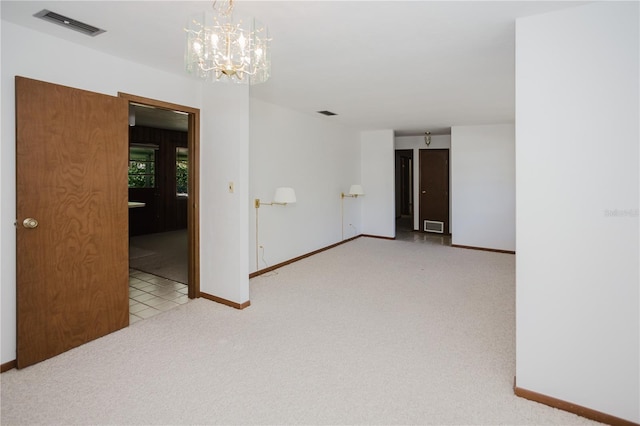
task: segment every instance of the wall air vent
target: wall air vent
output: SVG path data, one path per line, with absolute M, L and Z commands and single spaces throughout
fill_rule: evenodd
M 424 231 L 427 232 L 444 233 L 444 223 L 440 221 L 438 221 L 424 220 Z
M 33 16 L 65 27 L 82 33 L 93 37 L 105 32 L 104 30 L 64 16 L 45 9 L 33 15 Z
M 316 111 L 320 114 L 327 116 L 333 116 L 337 115 L 337 114 L 330 111 L 326 111 L 326 110 L 324 111 Z

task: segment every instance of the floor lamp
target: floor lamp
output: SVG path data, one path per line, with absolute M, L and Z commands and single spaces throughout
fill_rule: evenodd
M 291 204 L 296 203 L 296 197 L 294 189 L 289 187 L 280 187 L 276 189 L 274 196 L 273 201 L 268 203 L 263 202 L 259 199 L 255 198 L 254 204 L 256 211 L 255 218 L 256 216 L 256 238 L 255 236 L 256 244 L 256 271 L 260 270 L 259 269 L 259 221 L 259 210 L 260 206 L 265 205 L 281 205 L 286 206 L 287 204 Z
M 345 194 L 345 192 L 341 193 L 341 213 L 342 225 L 341 223 L 342 229 L 342 240 L 344 240 L 344 198 L 347 197 L 356 198 L 359 196 L 363 196 L 364 192 L 362 186 L 358 184 L 354 184 L 350 186 L 349 193 Z

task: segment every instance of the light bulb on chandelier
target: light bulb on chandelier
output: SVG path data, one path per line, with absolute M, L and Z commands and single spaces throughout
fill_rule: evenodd
M 270 38 L 268 28 L 252 18 L 235 22 L 233 16 L 233 0 L 214 1 L 212 11 L 202 13 L 192 18 L 185 29 L 187 35 L 185 59 L 185 65 L 187 72 L 208 81 L 221 81 L 245 84 L 258 84 L 266 81 L 270 75 Z

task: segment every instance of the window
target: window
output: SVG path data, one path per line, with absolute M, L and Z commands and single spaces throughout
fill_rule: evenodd
M 153 147 L 131 146 L 129 152 L 129 168 L 128 172 L 129 176 L 129 188 L 155 188 L 156 153 L 157 147 Z
M 176 195 L 179 197 L 186 197 L 188 194 L 188 148 L 184 147 L 176 147 Z

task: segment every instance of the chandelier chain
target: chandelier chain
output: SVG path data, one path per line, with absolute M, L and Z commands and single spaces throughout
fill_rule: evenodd
M 233 12 L 233 0 L 214 0 L 212 8 L 213 6 L 214 11 L 220 11 L 219 13 L 224 16 L 231 16 Z M 218 8 L 218 3 L 220 3 L 220 5 Z

